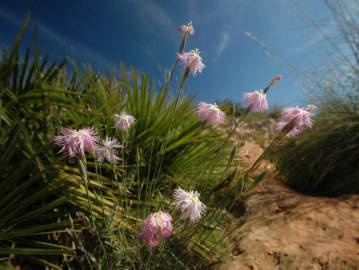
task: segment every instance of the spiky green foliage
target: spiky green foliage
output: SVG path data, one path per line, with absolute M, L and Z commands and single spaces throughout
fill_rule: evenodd
M 45 255 L 50 255 L 60 257 L 64 254 L 73 254 L 72 248 L 57 244 L 51 235 L 70 226 L 69 220 L 61 209 L 65 202 L 64 198 L 59 198 L 56 194 L 63 190 L 64 186 L 54 181 L 57 172 L 47 165 L 40 161 L 40 154 L 34 147 L 33 138 L 32 134 L 27 133 L 22 123 L 15 123 L 9 128 L 3 128 L 0 140 L 0 150 L 3 154 L 0 160 L 1 164 L 0 185 L 0 204 L 1 208 L 0 227 L 0 256 L 3 260 L 11 254 L 16 255 L 24 255 L 28 258 L 39 263 L 55 267 L 51 261 L 56 261 L 56 259 L 46 259 Z
M 115 137 L 124 143 L 125 147 L 121 153 L 121 160 L 116 167 L 97 163 L 89 157 L 87 161 L 87 173 L 90 181 L 89 188 L 93 213 L 96 219 L 103 222 L 107 229 L 106 243 L 118 252 L 118 256 L 108 255 L 107 264 L 115 263 L 121 265 L 131 265 L 132 261 L 127 258 L 135 255 L 139 262 L 146 261 L 146 253 L 142 253 L 140 248 L 143 244 L 137 236 L 144 219 L 150 212 L 161 210 L 173 211 L 170 200 L 174 187 L 179 184 L 185 188 L 194 187 L 201 191 L 204 199 L 212 187 L 226 174 L 234 155 L 230 155 L 231 147 L 224 129 L 215 130 L 199 122 L 195 107 L 190 98 L 182 98 L 177 102 L 170 97 L 168 90 L 162 88 L 158 91 L 154 91 L 154 86 L 143 73 L 140 80 L 136 70 L 132 68 L 129 79 L 127 69 L 122 65 L 122 75 L 119 79 L 96 76 L 89 68 L 84 75 L 77 70 L 75 82 L 71 87 L 71 92 L 78 94 L 72 96 L 76 105 L 72 108 L 56 108 L 56 119 L 61 119 L 61 127 L 74 127 L 93 126 L 103 135 Z M 173 241 L 177 241 L 176 250 L 163 250 L 164 254 L 159 256 L 174 256 L 180 251 L 186 257 L 192 253 L 209 262 L 216 258 L 218 259 L 228 246 L 223 233 L 224 225 L 214 226 L 219 218 L 217 208 L 209 208 L 209 214 L 212 218 L 199 223 L 197 229 L 191 231 L 194 236 L 186 238 L 187 230 L 174 235 Z M 70 164 L 66 164 L 68 176 L 63 179 L 76 179 L 73 192 L 82 192 L 71 202 L 85 210 L 88 205 L 86 198 L 86 189 L 80 176 L 72 174 L 78 170 Z M 129 133 L 122 133 L 114 128 L 113 114 L 125 111 L 137 119 L 136 123 Z M 215 243 L 221 241 L 221 245 Z M 181 263 L 187 265 L 185 261 Z
M 322 102 L 319 108 L 319 112 L 315 119 L 315 127 L 294 139 L 290 140 L 280 148 L 278 165 L 280 170 L 286 177 L 290 186 L 300 191 L 308 194 L 327 195 L 334 196 L 343 194 L 358 193 L 359 187 L 359 92 L 355 89 L 354 92 L 348 95 L 333 94 L 327 95 L 321 98 Z
M 241 104 L 237 102 L 233 102 L 230 100 L 225 99 L 227 100 L 217 101 L 216 103 L 221 109 L 222 111 L 226 113 L 227 116 L 236 117 L 238 117 L 244 114 L 245 113 L 245 109 Z
M 46 59 L 41 63 L 35 60 L 32 64 L 28 64 L 29 50 L 26 51 L 24 64 L 19 64 L 18 49 L 20 40 L 26 26 L 27 19 L 10 52 L 4 56 L 0 64 L 1 75 L 0 80 L 0 150 L 2 154 L 0 158 L 0 244 L 0 256 L 2 260 L 15 255 L 15 261 L 26 258 L 31 261 L 61 269 L 52 263 L 58 261 L 63 254 L 73 254 L 72 248 L 61 245 L 54 240 L 54 234 L 59 231 L 70 227 L 69 217 L 65 215 L 63 208 L 65 200 L 56 194 L 65 189 L 61 182 L 54 181 L 58 173 L 51 164 L 51 154 L 46 133 L 47 128 L 45 111 L 48 105 L 49 97 L 46 96 L 46 87 L 57 75 L 62 66 L 56 64 L 49 68 L 46 67 Z M 59 102 L 53 99 L 52 103 Z M 17 258 L 16 255 L 23 255 Z
M 199 122 L 194 105 L 191 98 L 184 98 L 179 100 L 174 111 L 176 101 L 169 95 L 169 90 L 162 87 L 155 91 L 156 85 L 144 74 L 138 74 L 133 67 L 129 73 L 123 65 L 120 80 L 113 78 L 108 79 L 96 76 L 91 70 L 87 70 L 85 75 L 78 73 L 78 83 L 74 86 L 72 91 L 78 94 L 73 102 L 77 104 L 75 108 L 69 110 L 65 108 L 58 111 L 56 117 L 62 119 L 61 126 L 93 126 L 103 134 L 117 137 L 126 143 L 126 150 L 123 157 L 124 162 L 128 165 L 135 164 L 140 157 L 141 165 L 138 172 L 138 178 L 145 180 L 152 179 L 160 185 L 167 185 L 165 178 L 171 178 L 177 182 L 186 177 L 195 187 L 197 182 L 201 182 L 200 176 L 206 173 L 206 168 L 217 169 L 223 168 L 223 163 L 228 161 L 222 156 L 227 156 L 230 150 L 225 131 L 213 129 Z M 125 111 L 137 119 L 136 124 L 128 135 L 114 129 L 113 115 Z M 215 182 L 215 175 L 211 178 L 207 180 L 208 188 Z
M 99 76 L 87 68 L 82 72 L 73 64 L 71 74 L 66 69 L 66 62 L 48 64 L 48 58 L 41 60 L 38 50 L 26 49 L 24 59 L 19 58 L 19 44 L 23 28 L 12 49 L 1 61 L 0 145 L 1 152 L 0 195 L 1 214 L 0 223 L 1 256 L 8 258 L 15 254 L 15 260 L 24 264 L 32 262 L 58 268 L 71 266 L 77 269 L 87 269 L 91 267 L 110 269 L 129 267 L 136 269 L 144 268 L 149 260 L 153 267 L 166 258 L 169 269 L 184 269 L 196 261 L 208 264 L 219 259 L 228 248 L 226 225 L 227 216 L 209 195 L 209 191 L 225 176 L 232 165 L 234 154 L 227 134 L 224 129 L 215 129 L 199 122 L 191 97 L 186 97 L 175 100 L 169 95 L 169 83 L 164 87 L 156 85 L 144 74 L 139 74 L 133 67 L 129 73 L 123 65 L 120 78 Z M 177 184 L 186 189 L 195 188 L 203 194 L 201 198 L 209 207 L 207 216 L 194 226 L 178 224 L 177 230 L 165 246 L 150 252 L 138 236 L 144 219 L 151 212 L 160 210 L 173 211 L 171 195 Z M 52 143 L 54 135 L 63 127 L 80 128 L 91 125 L 103 136 L 112 136 L 117 138 L 126 146 L 121 150 L 119 163 L 115 166 L 99 163 L 90 155 L 80 163 L 75 159 L 69 159 L 57 154 L 58 149 Z M 114 128 L 113 115 L 124 110 L 138 119 L 128 134 L 122 133 Z M 61 245 L 70 241 L 74 243 L 78 253 L 73 257 L 74 249 Z

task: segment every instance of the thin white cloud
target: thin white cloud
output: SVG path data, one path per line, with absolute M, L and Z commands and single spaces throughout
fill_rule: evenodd
M 230 36 L 228 32 L 224 32 L 221 37 L 220 41 L 216 49 L 215 55 L 215 59 L 216 59 L 223 54 L 224 50 L 226 49 L 228 45 L 230 40 Z
M 172 19 L 168 14 L 166 10 L 158 2 L 151 0 L 133 0 L 133 2 L 136 6 L 136 9 L 140 14 L 143 19 L 146 26 L 154 26 L 157 31 L 156 32 L 164 33 L 171 41 L 177 42 L 177 37 L 178 37 L 176 29 L 178 28 L 174 23 Z

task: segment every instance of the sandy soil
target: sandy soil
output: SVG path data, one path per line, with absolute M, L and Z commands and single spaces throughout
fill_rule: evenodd
M 280 177 L 271 175 L 255 188 L 249 192 L 244 200 L 246 222 L 233 236 L 234 247 L 232 255 L 225 259 L 223 263 L 213 268 L 217 270 L 244 270 L 248 269 L 255 270 L 303 270 L 340 270 L 359 269 L 359 196 L 355 195 L 338 198 L 310 197 L 299 194 L 291 190 L 281 181 Z M 243 144 L 239 157 L 249 166 L 262 151 L 259 146 L 251 142 Z M 267 163 L 261 167 L 269 169 L 271 165 Z

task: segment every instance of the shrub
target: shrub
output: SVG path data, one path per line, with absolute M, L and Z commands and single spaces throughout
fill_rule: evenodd
M 215 104 L 201 103 L 197 110 L 192 98 L 182 94 L 189 75 L 200 73 L 204 67 L 198 49 L 184 53 L 186 39 L 194 32 L 191 24 L 182 27 L 182 39 L 177 59 L 164 84 L 156 85 L 144 74 L 139 74 L 134 67 L 129 71 L 121 64 L 120 77 L 97 75 L 89 68 L 79 69 L 74 63 L 69 69 L 66 62 L 49 64 L 46 57 L 42 61 L 36 48 L 32 57 L 30 49 L 26 49 L 24 59 L 19 58 L 19 44 L 25 30 L 26 22 L 11 49 L 0 62 L 0 143 L 0 150 L 3 154 L 0 161 L 0 201 L 1 211 L 0 220 L 1 260 L 14 260 L 22 266 L 44 265 L 57 269 L 69 268 L 80 269 L 145 269 L 154 268 L 169 269 L 208 268 L 229 252 L 229 236 L 242 222 L 232 220 L 227 210 L 233 206 L 238 194 L 258 183 L 264 174 L 251 178 L 250 174 L 267 155 L 270 150 L 266 150 L 245 174 L 234 160 L 237 148 L 231 137 L 242 119 L 233 119 L 234 127 L 230 132 L 220 125 L 224 123 L 224 114 Z M 245 119 L 251 110 L 258 112 L 267 109 L 266 92 L 281 78 L 277 74 L 265 89 L 253 94 L 250 108 L 241 109 Z M 184 65 L 176 99 L 169 97 L 171 80 L 180 60 Z M 283 138 L 293 126 L 294 120 L 286 124 L 270 145 Z M 175 200 L 173 194 L 176 188 Z
M 342 36 L 337 36 L 335 41 L 328 39 L 328 44 L 334 50 L 329 59 L 332 59 L 327 71 L 323 72 L 324 76 L 317 82 L 319 93 L 317 100 L 319 111 L 315 118 L 315 123 L 312 130 L 308 130 L 301 136 L 290 140 L 279 148 L 278 159 L 279 170 L 287 177 L 289 185 L 299 191 L 309 194 L 334 196 L 359 192 L 359 110 L 358 57 L 358 14 L 357 3 L 350 4 L 344 1 L 327 1 L 326 3 L 331 11 Z M 334 65 L 336 70 L 331 70 Z
M 331 96 L 327 95 L 322 98 L 322 102 L 319 108 L 319 112 L 315 118 L 315 126 L 294 139 L 289 140 L 279 148 L 278 166 L 281 172 L 286 176 L 288 184 L 296 190 L 309 194 L 337 196 L 336 195 L 355 193 L 359 193 L 359 91 L 346 96 L 334 95 Z
M 17 64 L 19 59 L 17 50 L 24 28 L 22 28 L 11 51 L 0 61 L 0 94 L 1 98 L 0 109 L 0 149 L 1 153 L 0 162 L 0 205 L 1 209 L 0 222 L 0 257 L 2 261 L 13 257 L 13 264 L 19 264 L 23 259 L 36 264 L 41 264 L 60 269 L 56 264 L 60 261 L 62 256 L 69 256 L 73 255 L 73 249 L 57 240 L 57 232 L 71 227 L 70 216 L 72 212 L 65 211 L 66 200 L 57 194 L 67 190 L 66 184 L 58 181 L 59 172 L 54 166 L 48 139 L 46 135 L 47 129 L 45 109 L 49 105 L 48 100 L 52 98 L 51 105 L 60 105 L 61 101 L 55 98 L 57 91 L 53 90 L 54 98 L 46 95 L 46 89 L 49 82 L 57 78 L 62 65 L 58 64 L 48 68 L 36 61 L 30 65 L 27 61 L 29 56 L 29 50 L 26 51 L 24 65 Z M 40 80 L 40 73 L 44 74 Z M 43 93 L 42 97 L 39 93 Z
M 210 190 L 227 174 L 233 159 L 232 147 L 225 130 L 200 122 L 191 97 L 181 96 L 173 101 L 169 95 L 169 84 L 158 88 L 145 74 L 139 74 L 133 67 L 129 73 L 122 65 L 120 78 L 99 76 L 88 68 L 82 71 L 72 64 L 73 73 L 68 71 L 66 62 L 49 64 L 46 57 L 42 61 L 36 48 L 32 57 L 30 49 L 26 49 L 24 59 L 19 58 L 19 46 L 26 24 L 21 30 L 14 45 L 0 62 L 0 126 L 0 148 L 2 152 L 0 169 L 0 205 L 4 205 L 0 219 L 1 260 L 9 259 L 15 253 L 15 261 L 23 265 L 40 264 L 59 269 L 66 267 L 85 269 L 92 267 L 111 269 L 130 267 L 134 269 L 156 267 L 166 261 L 168 269 L 184 269 L 195 262 L 205 265 L 217 260 L 228 250 L 228 218 L 223 205 L 219 206 L 210 195 Z M 98 162 L 93 154 L 87 154 L 86 159 L 66 158 L 56 153 L 60 150 L 54 144 L 54 136 L 66 127 L 79 129 L 87 126 L 94 127 L 101 137 L 109 136 L 118 138 L 124 146 L 119 155 L 119 161 L 116 165 Z M 157 249 L 152 250 L 145 246 L 139 235 L 145 216 L 159 210 L 170 212 L 178 221 L 173 237 Z M 195 189 L 201 192 L 201 199 L 207 204 L 207 215 L 193 225 L 182 221 L 174 211 L 171 199 L 173 189 L 179 185 L 185 189 Z M 114 114 L 124 111 L 136 117 L 136 123 L 126 134 L 114 128 Z

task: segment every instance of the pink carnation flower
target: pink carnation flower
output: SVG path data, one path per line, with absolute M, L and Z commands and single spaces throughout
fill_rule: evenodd
M 106 159 L 109 163 L 115 164 L 118 160 L 119 159 L 117 155 L 117 149 L 123 147 L 118 141 L 118 140 L 114 138 L 110 138 L 106 137 L 106 139 L 102 141 L 102 145 L 97 147 L 96 151 L 98 162 L 102 162 Z
M 211 104 L 204 102 L 200 102 L 198 106 L 198 113 L 201 121 L 204 122 L 208 122 L 213 125 L 216 126 L 223 123 L 225 118 L 225 113 L 219 109 L 217 105 L 215 104 Z
M 191 52 L 186 52 L 179 54 L 177 54 L 177 58 L 183 62 L 185 69 L 189 69 L 189 70 L 192 74 L 194 77 L 197 73 L 201 73 L 205 66 L 202 62 L 202 57 L 201 59 L 200 53 L 198 49 L 194 50 L 189 51 Z
M 286 136 L 291 137 L 295 136 L 299 134 L 303 131 L 305 127 L 307 127 L 311 128 L 313 125 L 313 121 L 311 118 L 312 112 L 317 108 L 313 105 L 308 105 L 307 108 L 303 109 L 298 107 L 284 108 L 282 111 L 281 120 L 277 123 L 276 128 L 278 130 L 282 130 L 287 124 L 292 122 L 295 119 L 294 126 L 288 133 Z
M 267 109 L 268 109 L 268 103 L 266 98 L 266 94 L 261 90 L 256 91 L 247 93 L 244 93 L 244 100 L 246 105 L 251 111 L 256 112 L 261 112 Z
M 153 213 L 147 216 L 145 220 L 144 221 L 143 229 L 142 230 L 141 235 L 145 240 L 150 247 L 155 247 L 159 245 L 161 239 L 164 238 L 168 238 L 172 233 L 172 218 L 170 214 L 160 211 L 159 212 Z
M 186 25 L 182 25 L 179 29 L 179 31 L 186 35 L 193 35 L 195 32 L 195 30 L 192 24 L 192 22 L 190 22 Z
M 85 151 L 90 151 L 95 152 L 99 138 L 96 131 L 91 128 L 84 128 L 79 130 L 67 128 L 65 128 L 59 133 L 61 134 L 54 137 L 54 143 L 62 148 L 60 149 L 59 153 L 64 152 L 67 156 L 72 157 L 78 156 L 85 157 Z
M 135 118 L 131 115 L 124 113 L 119 114 L 121 115 L 117 114 L 114 115 L 115 127 L 123 131 L 128 131 L 135 121 Z
M 205 212 L 206 211 L 206 207 L 199 199 L 200 194 L 196 191 L 191 191 L 187 192 L 180 188 L 177 188 L 174 192 L 173 196 L 176 207 L 180 209 L 182 213 L 182 215 L 185 219 L 189 219 L 192 223 L 200 219 Z

